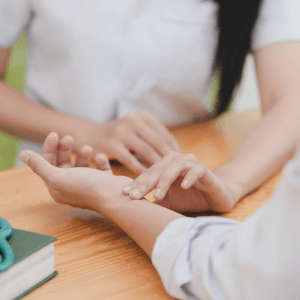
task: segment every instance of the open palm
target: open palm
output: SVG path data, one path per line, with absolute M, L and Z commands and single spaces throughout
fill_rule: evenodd
M 102 154 L 97 155 L 95 159 L 97 169 L 89 168 L 93 150 L 88 146 L 83 147 L 77 155 L 74 168 L 71 163 L 71 152 L 73 143 L 73 139 L 67 136 L 60 140 L 57 134 L 51 132 L 45 141 L 43 146 L 42 155 L 29 151 L 23 151 L 20 155 L 20 159 L 24 162 L 36 173 L 43 179 L 51 195 L 56 202 L 77 207 L 101 211 L 104 202 L 111 201 L 107 204 L 113 205 L 113 201 L 120 198 L 122 188 L 133 180 L 124 176 L 115 176 L 112 172 L 107 157 Z

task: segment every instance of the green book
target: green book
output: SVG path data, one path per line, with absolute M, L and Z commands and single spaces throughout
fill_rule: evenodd
M 55 237 L 44 235 L 16 229 L 13 229 L 12 237 L 9 242 L 14 252 L 15 258 L 14 264 L 10 268 L 3 272 L 0 272 L 0 300 L 19 299 L 52 278 L 57 275 L 54 263 L 54 245 Z

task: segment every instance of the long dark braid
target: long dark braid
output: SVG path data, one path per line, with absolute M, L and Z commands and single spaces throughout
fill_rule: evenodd
M 218 44 L 213 69 L 213 75 L 218 75 L 220 84 L 215 107 L 215 116 L 218 116 L 228 109 L 235 89 L 240 83 L 246 56 L 250 50 L 254 25 L 257 19 L 261 5 L 263 0 L 214 0 L 218 5 L 217 23 L 219 34 Z

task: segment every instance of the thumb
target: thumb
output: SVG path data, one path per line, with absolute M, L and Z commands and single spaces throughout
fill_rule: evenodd
M 59 171 L 59 169 L 50 164 L 47 160 L 40 155 L 32 151 L 28 150 L 24 151 L 22 151 L 19 156 L 20 161 L 21 161 L 27 165 L 38 175 L 44 180 L 48 181 L 50 176 L 51 177 L 56 175 L 55 174 Z

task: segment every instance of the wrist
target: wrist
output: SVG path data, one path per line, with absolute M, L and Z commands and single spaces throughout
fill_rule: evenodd
M 120 193 L 114 193 L 113 199 L 111 195 L 105 201 L 101 200 L 103 199 L 103 194 L 102 196 L 97 203 L 97 206 L 95 210 L 101 214 L 102 214 L 108 218 L 113 220 L 115 215 L 121 214 L 125 210 L 126 210 L 132 201 L 140 201 L 138 200 L 131 200 L 127 195 L 123 195 L 121 190 Z
M 122 189 L 134 180 L 130 178 L 125 176 L 117 176 L 111 175 L 114 176 L 114 184 L 106 187 L 107 188 L 100 188 L 97 194 L 97 198 L 95 202 L 95 208 L 94 210 L 104 215 L 109 218 L 117 212 L 126 209 L 126 208 L 130 202 L 135 201 L 130 199 L 129 196 L 123 194 Z
M 240 177 L 228 172 L 221 167 L 214 171 L 214 173 L 226 186 L 230 195 L 231 200 L 232 198 L 232 207 L 244 196 L 249 192 L 247 186 L 247 185 Z

